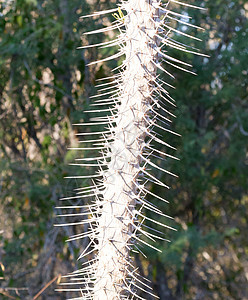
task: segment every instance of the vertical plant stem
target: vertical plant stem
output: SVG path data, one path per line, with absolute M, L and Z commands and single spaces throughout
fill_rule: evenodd
M 150 210 L 161 216 L 169 217 L 145 199 L 147 193 L 160 200 L 167 202 L 163 197 L 150 192 L 145 183 L 150 181 L 165 188 L 169 188 L 147 170 L 147 166 L 154 168 L 171 175 L 177 176 L 151 161 L 151 156 L 165 155 L 171 158 L 175 157 L 153 147 L 152 142 L 176 149 L 158 137 L 155 128 L 177 135 L 178 134 L 169 129 L 170 117 L 174 116 L 164 104 L 175 106 L 174 101 L 170 96 L 166 88 L 171 85 L 159 79 L 158 68 L 171 77 L 174 77 L 160 65 L 162 59 L 169 64 L 182 70 L 191 72 L 184 67 L 189 65 L 168 55 L 161 46 L 169 46 L 184 51 L 194 53 L 185 46 L 168 37 L 173 29 L 165 20 L 183 16 L 168 9 L 168 5 L 171 1 L 181 5 L 188 5 L 174 0 L 169 0 L 164 4 L 159 0 L 122 0 L 119 8 L 92 14 L 96 16 L 117 11 L 114 15 L 116 19 L 109 28 L 95 30 L 85 34 L 95 34 L 117 28 L 121 31 L 117 41 L 120 46 L 120 53 L 94 63 L 116 58 L 123 54 L 125 58 L 121 68 L 122 72 L 115 76 L 114 86 L 102 89 L 103 93 L 94 97 L 101 97 L 111 93 L 110 98 L 97 100 L 95 105 L 105 106 L 109 102 L 111 114 L 104 117 L 93 118 L 91 123 L 78 125 L 98 125 L 107 124 L 108 128 L 99 140 L 103 143 L 94 144 L 93 148 L 80 148 L 88 151 L 100 145 L 102 150 L 102 156 L 88 159 L 92 167 L 92 161 L 97 160 L 95 166 L 100 166 L 99 175 L 80 176 L 76 178 L 101 177 L 92 187 L 82 192 L 84 197 L 93 192 L 96 196 L 96 202 L 86 207 L 84 215 L 91 211 L 92 218 L 88 220 L 91 231 L 78 237 L 90 237 L 90 244 L 80 258 L 94 251 L 95 255 L 86 267 L 72 274 L 73 280 L 72 285 L 78 284 L 81 288 L 68 290 L 80 290 L 83 296 L 77 299 L 111 300 L 118 299 L 143 299 L 139 294 L 138 289 L 155 297 L 150 291 L 146 282 L 138 276 L 140 276 L 133 265 L 131 251 L 136 247 L 138 242 L 160 251 L 147 241 L 155 238 L 164 240 L 155 229 L 155 234 L 145 230 L 144 220 L 147 220 L 163 227 L 174 229 L 156 220 L 146 216 L 142 209 Z M 109 46 L 116 45 L 116 39 L 113 43 L 103 43 L 95 46 Z M 98 142 L 97 138 L 88 142 Z M 99 84 L 105 87 L 109 83 Z M 139 236 L 145 236 L 146 241 Z M 107 111 L 99 109 L 97 112 Z M 96 136 L 100 133 L 94 132 Z

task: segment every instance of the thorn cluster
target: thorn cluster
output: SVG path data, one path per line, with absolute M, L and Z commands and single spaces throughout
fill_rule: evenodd
M 175 77 L 164 68 L 166 64 L 194 74 L 191 70 L 187 69 L 190 65 L 169 55 L 167 50 L 171 48 L 199 55 L 197 50 L 174 40 L 172 35 L 180 34 L 198 40 L 196 37 L 172 27 L 171 21 L 181 24 L 200 28 L 187 22 L 191 18 L 170 9 L 169 5 L 174 3 L 181 6 L 197 7 L 174 0 L 163 2 L 159 0 L 122 0 L 118 8 L 97 12 L 84 17 L 94 17 L 118 11 L 122 17 L 116 17 L 110 26 L 85 33 L 86 35 L 104 33 L 110 30 L 119 29 L 119 35 L 115 40 L 92 45 L 87 45 L 79 48 L 120 46 L 118 53 L 89 64 L 100 63 L 125 55 L 122 65 L 115 69 L 115 75 L 105 78 L 97 86 L 100 92 L 92 98 L 94 109 L 86 112 L 95 114 L 88 123 L 74 124 L 78 126 L 105 126 L 103 131 L 84 132 L 77 135 L 83 138 L 91 137 L 82 141 L 86 146 L 72 149 L 87 151 L 99 150 L 101 155 L 94 157 L 77 159 L 76 165 L 84 167 L 98 167 L 95 174 L 75 177 L 92 179 L 92 185 L 87 188 L 77 189 L 77 196 L 64 198 L 61 200 L 82 200 L 94 196 L 96 200 L 88 205 L 63 206 L 59 209 L 73 209 L 81 211 L 61 216 L 82 216 L 82 221 L 63 225 L 87 224 L 88 231 L 71 237 L 69 241 L 84 238 L 88 238 L 90 242 L 78 259 L 88 256 L 93 258 L 86 262 L 81 269 L 67 276 L 70 280 L 62 290 L 71 291 L 79 291 L 81 296 L 74 299 L 92 299 L 99 300 L 110 299 L 145 299 L 140 296 L 139 290 L 154 296 L 146 279 L 141 277 L 134 265 L 130 255 L 131 251 L 143 253 L 140 248 L 144 245 L 162 251 L 154 246 L 155 239 L 165 240 L 163 232 L 151 228 L 146 224 L 154 223 L 164 228 L 173 228 L 147 216 L 144 210 L 151 211 L 160 216 L 170 218 L 157 207 L 146 199 L 147 194 L 159 200 L 167 203 L 168 201 L 150 191 L 146 184 L 151 182 L 166 189 L 170 188 L 153 174 L 149 169 L 157 169 L 172 176 L 177 176 L 163 167 L 166 157 L 178 159 L 172 155 L 160 150 L 160 144 L 165 148 L 176 150 L 169 142 L 162 139 L 156 130 L 162 130 L 169 134 L 180 135 L 169 128 L 174 116 L 169 107 L 176 107 L 175 101 L 168 92 L 168 88 L 174 88 L 170 84 L 161 79 L 159 73 L 164 72 L 170 77 Z M 153 157 L 161 159 L 162 163 L 158 165 L 154 161 Z

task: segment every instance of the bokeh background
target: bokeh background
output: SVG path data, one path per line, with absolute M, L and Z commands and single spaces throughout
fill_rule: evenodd
M 61 293 L 53 291 L 64 275 L 80 266 L 77 257 L 87 244 L 87 240 L 76 240 L 67 244 L 66 240 L 70 235 L 86 230 L 85 226 L 71 227 L 54 227 L 53 224 L 66 221 L 55 218 L 61 197 L 73 195 L 73 189 L 88 185 L 84 180 L 63 179 L 66 175 L 89 174 L 93 170 L 77 168 L 69 165 L 75 158 L 96 154 L 66 149 L 77 144 L 79 139 L 75 134 L 82 129 L 71 125 L 76 122 L 89 120 L 89 115 L 82 111 L 89 109 L 97 78 L 109 76 L 111 68 L 120 65 L 120 60 L 88 67 L 87 63 L 114 53 L 117 49 L 105 49 L 76 50 L 82 44 L 99 43 L 113 37 L 115 33 L 108 33 L 99 35 L 83 36 L 83 32 L 106 26 L 114 20 L 113 16 L 89 19 L 78 19 L 81 15 L 115 6 L 115 1 L 83 0 L 0 0 L 0 299 L 64 299 L 71 297 L 73 293 Z M 205 28 L 205 32 L 173 24 L 203 40 L 199 42 L 178 36 L 173 37 L 179 41 L 200 49 L 211 57 L 205 58 L 169 49 L 171 55 L 191 63 L 196 76 L 168 67 L 177 79 L 173 83 L 177 89 L 169 91 L 179 106 L 172 112 L 177 115 L 172 128 L 183 135 L 180 139 L 169 135 L 164 137 L 179 149 L 174 154 L 180 158 L 180 162 L 171 160 L 163 161 L 164 166 L 179 175 L 177 181 L 155 170 L 154 174 L 172 188 L 168 191 L 160 190 L 155 186 L 150 186 L 151 191 L 165 197 L 171 204 L 159 203 L 150 197 L 163 211 L 175 217 L 173 224 L 178 232 L 165 232 L 171 243 L 159 242 L 155 245 L 163 251 L 162 255 L 148 248 L 141 249 L 147 254 L 147 259 L 140 255 L 135 255 L 135 262 L 141 273 L 149 279 L 154 290 L 161 300 L 202 299 L 214 299 L 243 300 L 248 299 L 248 229 L 247 225 L 248 185 L 248 80 L 247 76 L 248 70 L 248 3 L 244 0 L 214 0 L 197 1 L 185 0 L 186 2 L 207 7 L 207 12 L 175 6 L 183 14 L 192 16 L 192 22 Z

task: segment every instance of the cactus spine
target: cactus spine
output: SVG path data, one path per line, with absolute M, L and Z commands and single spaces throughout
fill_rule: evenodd
M 99 167 L 95 182 L 92 186 L 79 192 L 78 198 L 93 194 L 97 197 L 95 202 L 82 208 L 85 214 L 92 214 L 89 219 L 90 231 L 74 238 L 89 237 L 90 241 L 89 246 L 80 257 L 94 252 L 95 256 L 84 268 L 69 275 L 73 281 L 68 283 L 77 286 L 82 295 L 78 299 L 112 300 L 117 299 L 143 299 L 139 294 L 138 289 L 152 294 L 146 282 L 142 279 L 133 265 L 130 251 L 136 246 L 136 242 L 145 244 L 153 248 L 156 248 L 141 239 L 140 234 L 153 241 L 156 238 L 163 239 L 156 234 L 144 230 L 143 225 L 146 219 L 167 228 L 174 229 L 148 217 L 142 210 L 147 209 L 163 216 L 169 217 L 145 199 L 147 193 L 161 200 L 166 201 L 158 195 L 152 194 L 146 187 L 146 182 L 150 181 L 163 187 L 168 188 L 166 184 L 158 179 L 147 170 L 148 166 L 158 169 L 171 175 L 177 176 L 152 162 L 151 157 L 159 155 L 173 157 L 153 147 L 151 143 L 161 144 L 167 147 L 174 149 L 170 144 L 160 139 L 155 130 L 159 128 L 171 134 L 178 134 L 169 129 L 172 114 L 163 104 L 175 106 L 174 102 L 167 90 L 168 84 L 160 79 L 158 73 L 159 69 L 173 77 L 161 64 L 162 60 L 171 65 L 189 72 L 187 63 L 180 61 L 169 56 L 166 51 L 162 51 L 162 46 L 169 46 L 181 50 L 194 53 L 188 47 L 173 40 L 170 35 L 173 30 L 168 21 L 175 20 L 182 23 L 182 16 L 168 8 L 170 2 L 190 6 L 176 1 L 167 1 L 163 4 L 161 0 L 130 0 L 121 2 L 119 8 L 93 14 L 93 16 L 118 11 L 120 15 L 114 14 L 115 20 L 108 29 L 119 28 L 120 34 L 116 40 L 98 45 L 107 47 L 120 44 L 120 51 L 115 55 L 99 62 L 125 55 L 123 63 L 120 68 L 121 72 L 116 74 L 113 81 L 99 85 L 101 92 L 96 98 L 95 105 L 99 105 L 98 109 L 91 112 L 104 112 L 109 110 L 100 108 L 108 103 L 110 114 L 92 119 L 92 123 L 82 125 L 106 124 L 108 128 L 97 138 L 92 141 L 94 147 L 100 145 L 102 156 L 89 159 L 90 163 Z M 104 28 L 86 34 L 95 34 L 108 30 Z M 108 99 L 102 99 L 109 95 Z M 88 165 L 83 162 L 82 166 Z

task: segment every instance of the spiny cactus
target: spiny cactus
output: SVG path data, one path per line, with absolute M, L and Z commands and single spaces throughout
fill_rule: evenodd
M 156 128 L 163 130 L 169 134 L 180 135 L 170 130 L 171 117 L 175 117 L 169 110 L 168 106 L 175 106 L 175 102 L 168 92 L 168 88 L 172 86 L 161 79 L 159 73 L 164 72 L 174 79 L 174 76 L 166 70 L 162 63 L 168 64 L 187 72 L 194 73 L 186 68 L 191 65 L 170 56 L 168 49 L 172 48 L 191 53 L 199 54 L 186 45 L 178 42 L 171 37 L 173 32 L 182 34 L 187 37 L 196 38 L 171 27 L 171 21 L 175 21 L 185 25 L 188 18 L 184 15 L 173 11 L 170 7 L 173 3 L 184 6 L 197 7 L 174 0 L 164 2 L 158 0 L 128 0 L 120 2 L 118 8 L 94 13 L 88 17 L 114 13 L 115 19 L 111 25 L 102 29 L 92 31 L 85 34 L 96 34 L 119 28 L 119 36 L 112 41 L 81 47 L 86 48 L 94 46 L 109 47 L 119 45 L 119 52 L 112 56 L 93 63 L 99 63 L 125 55 L 121 66 L 116 69 L 115 75 L 105 78 L 109 82 L 98 84 L 101 93 L 91 98 L 96 98 L 94 105 L 99 107 L 92 110 L 93 113 L 106 112 L 106 116 L 94 117 L 90 123 L 77 124 L 85 126 L 106 125 L 104 132 L 81 133 L 82 136 L 93 136 L 85 143 L 92 142 L 92 147 L 75 148 L 87 150 L 100 149 L 100 157 L 83 158 L 77 164 L 81 166 L 98 166 L 98 172 L 94 175 L 76 177 L 80 178 L 95 178 L 91 187 L 80 189 L 76 198 L 81 199 L 95 195 L 95 202 L 85 206 L 78 206 L 73 208 L 81 208 L 85 212 L 76 215 L 90 215 L 88 220 L 83 219 L 82 224 L 89 223 L 89 231 L 70 238 L 73 239 L 88 237 L 90 241 L 88 246 L 80 256 L 80 258 L 94 252 L 94 257 L 84 265 L 82 269 L 67 276 L 71 279 L 67 284 L 73 287 L 64 289 L 71 291 L 78 290 L 81 294 L 78 299 L 93 299 L 98 300 L 111 299 L 143 299 L 139 294 L 139 289 L 153 295 L 146 280 L 140 276 L 132 261 L 130 250 L 139 250 L 138 244 L 144 244 L 159 251 L 154 245 L 142 240 L 142 236 L 151 241 L 164 238 L 151 228 L 143 223 L 148 220 L 168 229 L 173 228 L 147 216 L 143 211 L 148 210 L 166 218 L 170 218 L 154 205 L 146 200 L 146 193 L 162 201 L 168 202 L 162 197 L 151 192 L 146 185 L 150 181 L 165 188 L 169 187 L 148 170 L 150 166 L 173 176 L 177 176 L 154 163 L 150 158 L 162 156 L 178 159 L 155 147 L 153 144 L 175 149 L 168 141 L 162 140 L 156 132 Z M 195 28 L 200 28 L 191 24 L 187 24 Z M 109 104 L 109 108 L 101 108 Z

